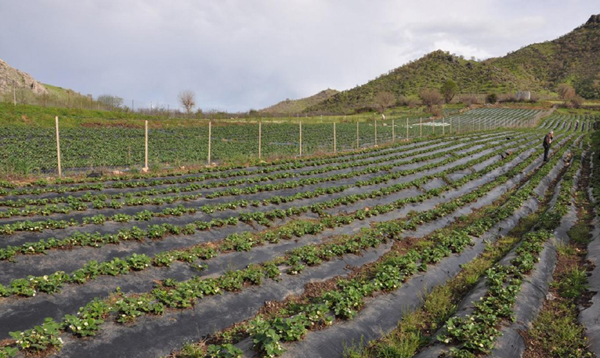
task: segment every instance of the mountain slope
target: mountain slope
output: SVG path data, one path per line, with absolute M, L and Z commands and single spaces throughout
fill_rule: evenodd
M 500 58 L 487 61 L 492 65 L 509 70 L 518 77 L 533 84 L 538 84 L 551 89 L 559 83 L 571 83 L 575 88 L 577 93 L 587 98 L 600 98 L 600 15 L 593 15 L 586 24 L 555 40 L 531 45 Z
M 417 95 L 422 88 L 440 88 L 444 81 L 451 79 L 457 83 L 462 93 L 508 93 L 519 90 L 554 90 L 557 84 L 564 82 L 573 84 L 578 94 L 586 98 L 600 98 L 600 15 L 593 15 L 586 24 L 553 41 L 530 45 L 500 58 L 495 58 L 480 62 L 463 59 L 440 50 L 432 52 L 417 60 L 395 69 L 365 84 L 346 91 L 342 91 L 320 103 L 307 108 L 305 112 L 316 112 L 345 113 L 355 111 L 372 106 L 374 97 L 378 92 L 387 91 L 399 96 Z
M 417 95 L 421 88 L 439 88 L 448 79 L 454 80 L 458 85 L 461 91 L 466 93 L 497 92 L 504 92 L 516 90 L 520 87 L 519 79 L 509 71 L 501 69 L 486 63 L 462 59 L 443 51 L 439 50 L 427 55 L 416 61 L 411 62 L 371 81 L 366 84 L 340 93 L 314 106 L 308 108 L 307 111 L 324 112 L 345 112 L 370 107 L 376 94 L 382 91 L 387 91 L 399 96 Z
M 262 109 L 258 112 L 264 113 L 277 114 L 292 114 L 299 113 L 303 111 L 307 108 L 316 105 L 338 93 L 338 91 L 333 89 L 327 89 L 312 96 L 296 100 L 287 99 L 276 104 L 272 106 Z

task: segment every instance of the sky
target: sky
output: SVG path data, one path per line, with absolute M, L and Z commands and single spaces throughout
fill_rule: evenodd
M 133 99 L 137 107 L 161 106 L 178 107 L 178 94 L 185 90 L 194 91 L 199 109 L 237 112 L 263 108 L 283 100 L 307 97 L 327 88 L 346 90 L 365 83 L 429 52 L 439 49 L 469 58 L 483 59 L 501 56 L 530 44 L 554 39 L 585 23 L 592 14 L 600 14 L 600 0 L 358 0 L 35 0 L 0 0 L 0 58 L 44 83 L 72 89 L 83 94 L 120 96 L 128 105 Z

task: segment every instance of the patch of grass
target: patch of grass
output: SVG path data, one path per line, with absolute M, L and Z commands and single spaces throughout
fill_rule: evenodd
M 423 312 L 421 310 L 405 314 L 399 323 L 397 333 L 389 335 L 377 343 L 371 348 L 372 352 L 371 356 L 386 358 L 408 358 L 413 356 L 419 348 L 428 342 L 427 338 L 422 336 L 421 331 L 424 327 L 423 326 L 424 319 Z
M 557 240 L 554 241 L 557 241 L 553 244 L 556 246 L 557 251 L 560 255 L 564 255 L 566 256 L 570 255 L 574 255 L 577 253 L 576 252 L 575 248 L 569 245 L 567 245 Z
M 357 350 L 349 351 L 345 357 L 354 358 L 379 357 L 412 357 L 422 347 L 428 344 L 431 338 L 429 335 L 434 332 L 451 316 L 456 312 L 457 305 L 465 294 L 476 284 L 488 268 L 507 254 L 510 250 L 519 240 L 516 236 L 500 237 L 493 245 L 488 245 L 481 255 L 463 267 L 462 271 L 453 279 L 449 280 L 446 284 L 435 287 L 425 298 L 423 307 L 412 312 L 407 312 L 394 331 L 379 340 L 374 342 L 368 347 Z
M 535 353 L 539 356 L 560 358 L 565 357 L 581 358 L 586 357 L 594 357 L 591 353 L 587 352 L 585 348 L 588 344 L 583 331 L 584 330 L 577 322 L 577 311 L 569 302 L 558 299 L 553 301 L 548 302 L 538 317 L 533 327 L 529 332 L 529 336 L 536 341 L 536 345 L 529 348 L 535 348 Z
M 184 345 L 181 352 L 183 358 L 202 358 L 205 356 L 203 348 L 195 344 L 189 342 L 185 344 Z
M 533 226 L 538 223 L 540 215 L 539 213 L 533 213 L 522 219 L 519 222 L 511 231 L 511 235 L 520 237 L 529 231 L 530 231 Z
M 555 284 L 558 289 L 561 296 L 567 298 L 576 298 L 581 296 L 583 292 L 585 292 L 587 288 L 587 271 L 576 266 L 569 269 L 565 275 Z
M 423 307 L 424 311 L 431 317 L 430 329 L 434 330 L 438 328 L 440 324 L 444 322 L 448 318 L 456 311 L 457 306 L 454 301 L 454 293 L 452 289 L 449 285 L 435 287 L 425 300 Z
M 33 164 L 28 158 L 16 157 L 9 157 L 0 167 L 0 177 L 7 178 L 11 180 L 16 180 L 26 178 L 35 173 L 39 172 L 39 168 L 36 168 Z
M 571 228 L 568 233 L 569 236 L 574 243 L 578 243 L 585 244 L 589 243 L 591 239 L 591 231 L 589 225 L 585 223 L 578 223 Z

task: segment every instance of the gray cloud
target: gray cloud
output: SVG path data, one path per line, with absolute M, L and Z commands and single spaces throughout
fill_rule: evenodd
M 176 106 L 178 93 L 186 88 L 195 91 L 201 108 L 240 111 L 268 106 L 286 98 L 297 98 L 311 95 L 325 88 L 349 89 L 438 48 L 469 57 L 500 56 L 533 42 L 552 40 L 586 21 L 588 17 L 598 11 L 600 0 L 501 1 L 381 0 L 376 1 L 356 0 L 225 0 L 221 1 L 111 0 L 0 0 L 0 58 L 44 82 L 95 95 L 111 93 L 142 105 L 153 103 Z

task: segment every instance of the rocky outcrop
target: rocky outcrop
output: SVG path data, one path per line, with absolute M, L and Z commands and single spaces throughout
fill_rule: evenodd
M 7 63 L 0 59 L 0 94 L 1 94 L 13 91 L 13 86 L 18 89 L 25 89 L 30 91 L 35 94 L 42 94 L 47 93 L 47 89 L 43 85 L 28 74 L 17 69 L 10 67 Z
M 598 15 L 592 15 L 588 21 L 587 20 L 586 26 L 599 26 L 600 24 L 600 14 Z

